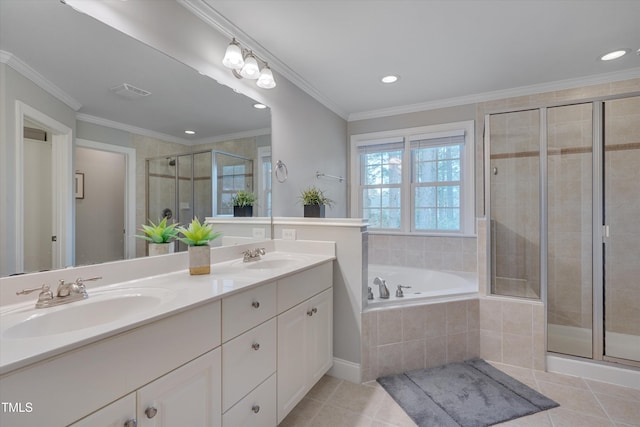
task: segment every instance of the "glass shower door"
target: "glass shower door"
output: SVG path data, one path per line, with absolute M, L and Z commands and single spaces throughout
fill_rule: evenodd
M 640 97 L 633 97 L 606 101 L 604 106 L 605 116 L 605 144 L 604 148 L 605 192 L 604 221 L 606 225 L 604 230 L 605 250 L 605 278 L 604 282 L 605 294 L 605 356 L 633 361 L 640 362 Z
M 490 140 L 490 211 L 491 267 L 491 292 L 495 294 L 519 297 L 540 298 L 540 189 L 539 179 L 540 157 L 540 110 L 522 111 L 491 115 L 489 120 Z
M 593 107 L 590 103 L 547 108 L 547 295 L 548 351 L 591 358 L 593 353 L 593 282 L 592 231 L 593 193 L 592 189 L 593 165 Z

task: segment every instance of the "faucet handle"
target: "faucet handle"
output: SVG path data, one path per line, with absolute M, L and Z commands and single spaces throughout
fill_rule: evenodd
M 397 285 L 396 296 L 397 297 L 402 297 L 404 296 L 402 288 L 411 288 L 411 286 Z
M 75 282 L 78 285 L 83 285 L 84 282 L 90 281 L 94 281 L 101 280 L 102 278 L 101 276 L 98 276 L 94 277 L 86 279 L 81 278 L 77 278 Z
M 25 295 L 40 290 L 40 293 L 38 297 L 38 302 L 46 301 L 53 299 L 53 294 L 50 290 L 49 285 L 45 284 L 39 287 L 28 289 L 24 289 L 21 291 L 17 291 L 15 295 Z

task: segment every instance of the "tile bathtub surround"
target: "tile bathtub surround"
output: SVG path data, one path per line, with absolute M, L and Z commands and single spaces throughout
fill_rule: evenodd
M 498 425 L 504 427 L 550 427 L 557 426 L 606 427 L 640 426 L 640 389 L 622 387 L 572 376 L 544 372 L 492 362 L 492 365 L 521 382 L 559 403 L 560 407 L 512 420 Z M 369 427 L 395 426 L 412 427 L 416 425 L 382 387 L 374 381 L 357 385 L 325 375 L 281 423 L 279 427 L 352 427 L 356 426 Z
M 520 301 L 503 298 L 482 297 L 479 302 L 479 321 L 480 357 L 488 361 L 492 361 L 525 368 L 543 370 L 545 369 L 545 344 L 544 305 L 539 302 Z
M 427 269 L 472 272 L 477 272 L 476 237 L 450 237 L 407 235 L 374 234 L 370 232 L 368 252 L 370 264 L 388 264 Z
M 361 378 L 363 382 L 369 381 L 381 376 L 401 373 L 408 370 L 427 368 L 451 362 L 460 362 L 466 359 L 480 356 L 479 299 L 466 300 L 401 307 L 370 311 L 362 314 L 361 371 Z

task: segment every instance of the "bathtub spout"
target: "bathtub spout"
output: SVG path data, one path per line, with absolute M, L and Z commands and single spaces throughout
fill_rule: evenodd
M 390 297 L 390 293 L 385 280 L 381 279 L 380 277 L 376 277 L 373 281 L 373 284 L 379 286 L 379 290 L 380 298 L 383 299 L 387 299 Z

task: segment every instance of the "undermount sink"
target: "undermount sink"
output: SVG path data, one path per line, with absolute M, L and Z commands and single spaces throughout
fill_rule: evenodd
M 89 293 L 88 299 L 63 305 L 48 309 L 33 309 L 26 312 L 7 315 L 9 317 L 20 316 L 25 317 L 3 331 L 2 337 L 10 339 L 32 338 L 72 332 L 94 327 L 122 319 L 159 306 L 173 292 L 167 289 L 137 288 L 130 288 L 97 292 L 93 294 Z

